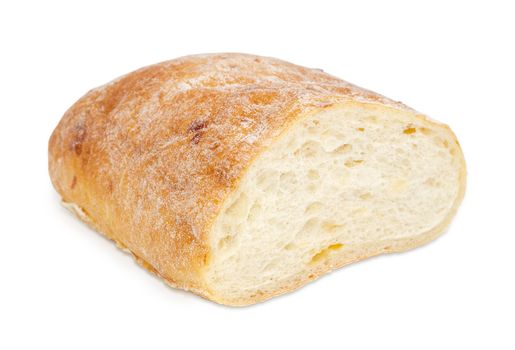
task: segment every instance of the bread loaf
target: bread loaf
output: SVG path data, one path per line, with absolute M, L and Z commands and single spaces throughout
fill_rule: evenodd
M 95 229 L 132 254 L 140 264 L 175 287 L 185 289 L 222 304 L 248 305 L 291 291 L 332 270 L 374 255 L 411 249 L 437 237 L 451 221 L 464 195 L 466 171 L 464 158 L 457 140 L 449 128 L 397 102 L 350 84 L 316 69 L 308 69 L 276 59 L 242 54 L 210 54 L 184 57 L 143 68 L 90 91 L 66 112 L 49 140 L 49 170 L 52 181 L 64 204 Z

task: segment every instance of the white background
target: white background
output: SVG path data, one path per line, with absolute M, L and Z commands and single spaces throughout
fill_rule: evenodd
M 0 349 L 178 349 L 208 347 L 216 349 L 366 349 L 515 349 L 515 310 L 515 204 L 515 106 L 515 12 L 508 1 L 463 2 L 441 1 L 321 1 L 203 1 L 176 2 L 38 1 L 2 1 L 0 7 L 0 187 Z M 92 231 L 62 208 L 47 175 L 47 140 L 65 110 L 87 90 L 142 66 L 188 54 L 229 51 L 245 52 L 277 57 L 305 66 L 315 67 L 398 100 L 452 126 L 462 144 L 468 164 L 468 190 L 461 210 L 447 233 L 429 245 L 404 253 L 370 259 L 335 272 L 296 292 L 247 308 L 227 308 L 181 291 L 171 289 L 138 266 L 111 243 Z

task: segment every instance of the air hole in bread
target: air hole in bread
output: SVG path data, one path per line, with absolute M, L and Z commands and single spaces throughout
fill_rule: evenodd
M 320 227 L 320 220 L 317 218 L 311 218 L 305 223 L 299 232 L 298 235 L 306 234 L 317 231 Z
M 290 171 L 288 172 L 282 173 L 280 176 L 280 187 L 284 189 L 295 185 L 296 183 L 296 176 L 294 172 Z
M 327 221 L 323 222 L 321 227 L 323 231 L 332 233 L 338 230 L 343 228 L 344 226 L 345 225 L 334 222 L 330 221 Z
M 306 207 L 305 212 L 306 215 L 313 215 L 319 213 L 323 208 L 323 204 L 320 202 L 313 202 Z
M 323 152 L 323 150 L 319 142 L 313 141 L 309 141 L 305 143 L 298 150 L 294 152 L 295 156 L 298 156 L 306 158 L 313 158 Z
M 407 135 L 416 133 L 417 129 L 414 127 L 408 127 L 403 130 L 404 135 L 405 134 L 407 134 Z
M 320 175 L 318 171 L 314 169 L 310 169 L 307 174 L 308 178 L 312 180 L 316 180 L 320 178 Z
M 317 192 L 317 185 L 312 183 L 309 183 L 307 187 L 307 191 L 311 194 L 313 194 Z
M 332 153 L 337 154 L 344 154 L 350 152 L 352 149 L 352 145 L 348 144 L 343 144 L 332 151 Z
M 287 250 L 291 250 L 295 249 L 295 244 L 293 243 L 289 243 L 283 247 L 285 248 L 283 249 Z
M 345 161 L 344 165 L 349 168 L 350 168 L 354 167 L 363 163 L 363 160 L 359 159 L 353 159 Z
M 256 186 L 262 190 L 263 192 L 267 192 L 272 191 L 276 188 L 277 184 L 276 180 L 277 180 L 278 175 L 278 171 L 269 169 L 262 172 L 258 177 L 256 182 Z
M 228 235 L 219 240 L 218 244 L 218 248 L 221 249 L 231 248 L 230 247 L 234 241 L 234 237 L 230 235 Z
M 368 200 L 372 198 L 372 194 L 368 192 L 365 192 L 359 195 L 360 200 L 361 199 L 364 200 Z
M 330 245 L 320 251 L 311 258 L 311 263 L 318 263 L 322 261 L 328 257 L 331 252 L 336 251 L 342 248 L 343 248 L 343 244 L 339 243 L 335 243 L 335 244 Z
M 235 217 L 240 217 L 244 215 L 246 215 L 248 199 L 245 193 L 241 193 L 240 195 L 226 211 L 227 215 Z
M 252 222 L 253 221 L 261 214 L 262 209 L 261 205 L 257 202 L 255 202 L 251 207 L 248 213 L 247 220 L 248 221 Z
M 425 127 L 420 127 L 419 129 L 422 134 L 426 136 L 429 136 L 433 134 L 433 131 L 432 130 Z

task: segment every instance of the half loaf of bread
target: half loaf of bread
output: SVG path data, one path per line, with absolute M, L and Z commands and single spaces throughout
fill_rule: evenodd
M 68 110 L 51 136 L 49 144 L 49 169 L 52 182 L 66 206 L 94 228 L 134 255 L 138 262 L 173 286 L 189 290 L 214 301 L 230 305 L 248 305 L 293 290 L 334 269 L 371 256 L 410 249 L 436 238 L 450 222 L 464 195 L 466 171 L 463 155 L 457 140 L 449 128 L 399 103 L 353 85 L 318 70 L 301 67 L 277 59 L 241 54 L 211 54 L 184 57 L 143 68 L 90 91 Z

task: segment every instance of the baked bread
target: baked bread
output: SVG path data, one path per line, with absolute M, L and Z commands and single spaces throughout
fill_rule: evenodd
M 446 125 L 433 121 L 402 104 L 350 84 L 316 69 L 309 69 L 271 58 L 232 53 L 188 56 L 143 68 L 90 91 L 66 112 L 49 140 L 49 170 L 52 182 L 66 206 L 94 228 L 134 255 L 139 263 L 174 287 L 185 289 L 222 304 L 249 305 L 292 290 L 334 269 L 374 255 L 411 249 L 437 237 L 451 221 L 464 195 L 466 172 L 464 158 L 456 137 Z

